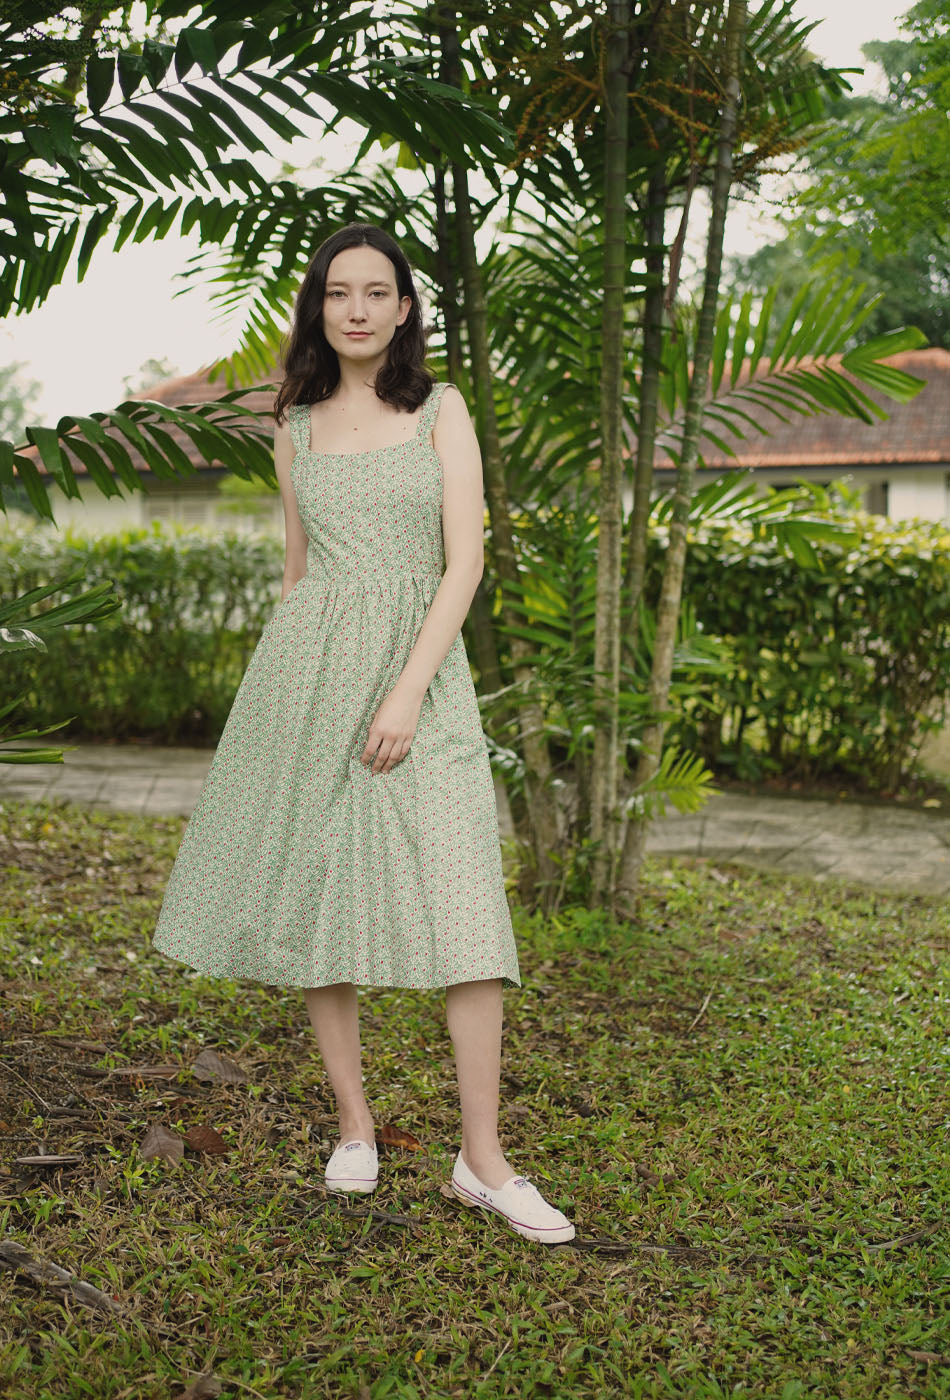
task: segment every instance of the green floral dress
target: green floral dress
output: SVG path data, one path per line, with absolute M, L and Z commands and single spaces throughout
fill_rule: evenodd
M 274 611 L 249 662 L 170 874 L 153 940 L 156 949 L 208 975 L 303 987 L 338 983 L 425 988 L 500 977 L 506 987 L 522 985 L 503 877 L 495 795 L 486 742 L 461 631 L 457 634 L 425 694 L 410 751 L 386 774 L 360 761 L 374 715 L 399 676 L 444 573 L 441 462 L 430 437 L 446 383 L 434 385 L 412 440 L 377 450 L 328 455 L 309 448 L 310 406 L 296 405 L 289 414 L 295 454 L 290 472 L 308 542 L 307 572 Z

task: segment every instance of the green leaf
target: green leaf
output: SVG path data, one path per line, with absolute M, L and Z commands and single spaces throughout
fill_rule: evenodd
M 726 356 L 728 350 L 731 327 L 730 317 L 731 303 L 727 302 L 720 310 L 717 316 L 711 355 L 711 380 L 710 391 L 714 396 L 718 391 L 724 372 Z
M 54 513 L 43 481 L 32 459 L 22 454 L 15 454 L 14 461 L 18 477 L 23 486 L 32 505 L 42 517 L 55 523 Z
M 83 281 L 94 250 L 109 228 L 116 211 L 116 205 L 110 205 L 94 212 L 85 228 L 77 259 L 76 274 L 78 283 Z
M 115 78 L 115 56 L 91 53 L 86 60 L 86 79 L 87 99 L 90 109 L 94 114 L 98 114 L 111 94 Z
M 843 367 L 856 372 L 863 362 L 889 358 L 897 354 L 924 347 L 928 344 L 927 339 L 917 327 L 901 327 L 877 336 L 848 352 L 842 358 Z
M 121 51 L 117 57 L 117 72 L 120 89 L 124 100 L 128 101 L 140 85 L 146 73 L 146 64 L 144 56 L 128 51 Z M 149 42 L 147 39 L 143 47 L 147 48 Z
M 175 54 L 175 49 L 173 45 L 159 41 L 151 37 L 147 37 L 144 41 L 142 51 L 142 63 L 152 88 L 156 89 L 166 76 Z
M 805 534 L 797 528 L 793 523 L 789 522 L 781 532 L 780 537 L 787 546 L 795 561 L 800 567 L 807 568 L 820 567 L 821 562 L 816 551 Z
M 113 475 L 93 445 L 83 439 L 77 434 L 71 434 L 69 447 L 84 464 L 93 483 L 103 496 L 122 498 L 122 493 L 117 484 Z
M 24 125 L 23 134 L 25 142 L 36 156 L 54 166 L 59 163 L 59 155 L 51 135 L 44 127 L 31 123 Z
M 181 31 L 178 37 L 178 47 L 183 46 L 205 73 L 210 74 L 217 72 L 218 53 L 213 34 L 208 31 L 197 27 L 190 27 Z M 181 78 L 182 72 L 178 67 L 178 58 L 176 53 L 176 70 Z
M 731 386 L 735 386 L 743 369 L 746 345 L 749 331 L 753 296 L 752 291 L 747 291 L 742 298 L 734 332 L 731 362 Z

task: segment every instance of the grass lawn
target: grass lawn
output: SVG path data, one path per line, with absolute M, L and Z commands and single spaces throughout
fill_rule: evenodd
M 150 935 L 184 823 L 55 805 L 5 802 L 0 810 L 0 1035 L 7 1072 L 0 1081 L 0 1263 L 0 1390 L 6 1397 L 113 1400 L 179 1396 L 206 1371 L 219 1378 L 190 1397 L 558 1397 L 950 1397 L 950 1175 L 948 1077 L 950 904 L 685 860 L 647 862 L 642 925 L 621 927 L 580 908 L 547 920 L 514 912 L 524 987 L 507 991 L 501 1141 L 511 1161 L 577 1222 L 575 1241 L 551 1247 L 522 1241 L 499 1220 L 442 1194 L 459 1141 L 454 1069 L 441 991 L 361 990 L 366 1088 L 379 1128 L 410 1135 L 407 1146 L 380 1145 L 380 1186 L 371 1198 L 327 1196 L 322 1169 L 336 1130 L 331 1102 L 300 992 L 202 978 L 150 949 Z M 152 1125 L 175 1132 L 215 1128 L 223 1152 L 187 1146 L 178 1165 L 143 1159 L 138 1148 Z M 15 1265 L 16 1246 L 104 1291 L 116 1310 L 93 1306 Z M 197 1077 L 191 1066 L 208 1048 L 240 1065 L 246 1082 Z M 42 1153 L 76 1156 L 59 1167 L 16 1165 L 14 1158 Z

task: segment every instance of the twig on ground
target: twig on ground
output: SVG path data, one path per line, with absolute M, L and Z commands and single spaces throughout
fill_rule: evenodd
M 715 985 L 707 994 L 695 1017 L 687 1029 L 687 1034 L 694 1028 L 705 1012 L 709 1004 L 715 989 Z
M 18 1071 L 12 1065 L 8 1064 L 4 1067 L 11 1073 L 16 1076 L 26 1088 L 32 1097 L 48 1111 L 52 1111 L 50 1106 Z
M 863 1247 L 869 1251 L 877 1251 L 905 1245 L 915 1242 L 932 1234 L 938 1226 L 934 1224 L 889 1240 L 872 1244 L 868 1244 Z
M 114 1314 L 123 1313 L 124 1309 L 117 1301 L 93 1285 L 79 1279 L 72 1273 L 48 1261 L 37 1260 L 18 1242 L 7 1239 L 0 1242 L 0 1264 L 12 1270 L 25 1273 L 34 1283 L 58 1291 L 68 1291 L 78 1302 L 90 1307 L 99 1308 Z

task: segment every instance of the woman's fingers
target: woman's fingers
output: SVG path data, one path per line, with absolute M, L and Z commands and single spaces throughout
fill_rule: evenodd
M 382 744 L 372 767 L 374 772 L 388 772 L 396 763 L 400 762 L 408 751 L 410 746 L 408 742 L 395 740 L 384 755 Z M 376 762 L 380 763 L 380 767 L 376 768 Z

